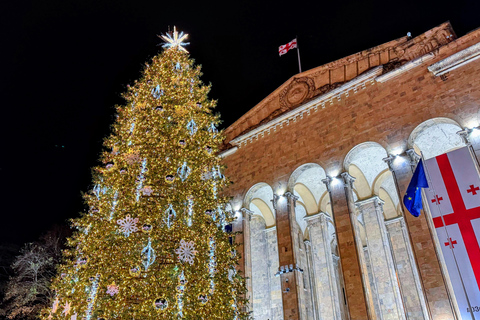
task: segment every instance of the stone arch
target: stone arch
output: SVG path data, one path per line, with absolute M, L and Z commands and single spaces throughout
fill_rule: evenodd
M 266 320 L 271 319 L 283 319 L 283 311 L 281 295 L 275 294 L 281 291 L 281 287 L 280 278 L 275 276 L 279 266 L 279 261 L 277 239 L 277 234 L 275 224 L 275 212 L 272 201 L 274 195 L 272 187 L 266 183 L 262 182 L 256 184 L 249 189 L 245 196 L 243 203 L 244 208 L 250 210 L 252 214 L 249 224 L 249 247 L 250 251 L 248 255 L 251 262 L 251 270 L 245 275 L 251 279 L 251 301 L 253 316 L 256 319 Z
M 269 184 L 263 182 L 260 182 L 251 187 L 246 194 L 244 201 L 244 207 L 252 211 L 254 215 L 258 215 L 262 216 L 266 223 L 266 227 L 271 227 L 275 225 L 275 212 L 271 201 L 273 198 L 273 190 Z
M 422 155 L 426 159 L 432 158 L 456 149 L 466 146 L 465 141 L 456 133 L 463 129 L 457 122 L 449 118 L 432 118 L 421 123 L 413 130 L 408 139 L 408 146 L 413 149 L 418 155 Z M 439 241 L 432 218 L 432 214 L 427 203 L 424 202 L 423 207 L 428 224 L 431 231 L 434 244 L 439 261 L 440 266 L 444 276 L 447 289 L 450 293 L 454 307 L 460 315 L 461 313 L 455 295 L 452 284 L 452 280 L 447 269 L 445 259 L 442 250 L 443 243 Z
M 385 219 L 388 220 L 396 217 L 402 214 L 399 208 L 399 199 L 398 194 L 392 174 L 390 170 L 386 169 L 378 175 L 374 182 L 373 189 L 373 194 L 377 196 L 384 201 L 383 207 L 383 211 Z
M 420 155 L 422 152 L 426 159 L 431 158 L 452 150 L 465 146 L 465 144 L 460 136 L 456 133 L 463 128 L 454 120 L 447 118 L 432 118 L 421 123 L 413 130 L 408 139 L 408 146 L 414 149 L 416 153 Z

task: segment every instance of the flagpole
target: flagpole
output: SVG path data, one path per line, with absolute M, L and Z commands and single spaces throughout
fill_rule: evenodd
M 462 286 L 467 302 L 472 319 L 475 320 L 471 304 L 465 287 L 462 275 L 459 269 L 458 263 L 453 249 L 453 245 L 447 229 L 443 214 L 439 204 L 437 202 L 436 206 L 440 215 L 450 248 L 453 256 L 454 260 L 460 279 Z M 436 195 L 435 189 L 431 181 L 427 166 L 424 157 L 423 152 L 419 152 L 421 153 L 422 164 L 424 167 L 424 169 L 429 186 L 429 190 L 430 188 Z M 460 318 L 462 318 L 460 313 Z M 459 308 L 458 302 L 457 305 Z
M 297 53 L 298 59 L 299 69 L 299 73 L 301 73 L 302 72 L 301 67 L 300 55 L 299 50 L 298 40 L 298 36 L 296 36 L 296 40 L 297 44 L 296 43 Z

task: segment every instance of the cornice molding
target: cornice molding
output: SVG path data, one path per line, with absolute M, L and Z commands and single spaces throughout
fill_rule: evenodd
M 224 158 L 233 154 L 238 150 L 238 147 L 234 146 L 235 147 L 225 150 L 218 154 L 219 157 Z
M 319 107 L 323 109 L 327 103 L 333 104 L 333 99 L 341 100 L 342 95 L 348 96 L 350 91 L 356 92 L 360 89 L 364 89 L 367 83 L 374 84 L 375 82 L 375 78 L 382 73 L 383 66 L 379 66 L 355 78 L 339 87 L 328 92 L 306 103 L 301 106 L 283 114 L 276 118 L 246 133 L 235 138 L 230 141 L 232 145 L 240 147 L 256 139 L 256 140 L 278 130 L 282 129 L 284 125 L 288 126 L 291 122 L 295 122 L 299 119 L 303 119 L 305 115 L 309 115 L 313 112 L 317 112 Z
M 429 66 L 428 69 L 435 76 L 440 76 L 457 68 L 473 61 L 480 58 L 480 43 L 477 43 L 446 58 L 440 61 Z
M 382 83 L 401 75 L 402 74 L 431 60 L 435 57 L 435 54 L 432 52 L 417 58 L 406 63 L 400 67 L 393 70 L 389 72 L 379 76 L 374 80 L 378 82 Z

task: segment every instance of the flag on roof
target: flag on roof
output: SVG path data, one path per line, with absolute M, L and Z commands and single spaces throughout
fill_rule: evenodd
M 282 55 L 287 53 L 288 51 L 292 49 L 297 48 L 297 40 L 296 38 L 294 39 L 288 43 L 284 45 L 279 46 L 279 56 L 283 56 Z

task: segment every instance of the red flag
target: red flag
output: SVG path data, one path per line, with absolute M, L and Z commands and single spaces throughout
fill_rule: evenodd
M 284 54 L 285 54 L 291 49 L 297 48 L 297 40 L 296 38 L 294 39 L 288 43 L 284 45 L 279 46 L 279 56 L 281 56 Z
M 426 193 L 428 203 L 447 268 L 461 314 L 464 319 L 471 317 L 467 301 L 460 279 L 461 274 L 470 305 L 475 312 L 480 305 L 480 248 L 479 244 L 480 236 L 480 178 L 468 148 L 464 147 L 425 161 L 430 179 L 430 187 Z

